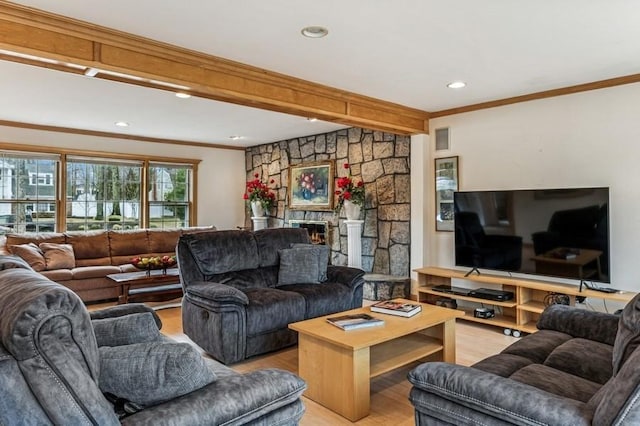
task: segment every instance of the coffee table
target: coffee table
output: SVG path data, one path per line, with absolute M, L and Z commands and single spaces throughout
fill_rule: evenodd
M 118 304 L 124 304 L 136 301 L 159 301 L 182 296 L 182 289 L 179 278 L 179 270 L 176 268 L 168 268 L 165 273 L 161 270 L 152 270 L 149 275 L 144 271 L 139 271 L 106 275 L 108 278 L 118 283 L 122 284 L 122 290 L 118 300 Z
M 464 315 L 461 311 L 421 303 L 423 311 L 409 318 L 371 312 L 370 308 L 366 307 L 290 324 L 289 328 L 298 332 L 298 373 L 308 384 L 305 396 L 352 421 L 356 421 L 368 415 L 370 408 L 370 379 L 415 361 L 430 359 L 455 363 L 455 319 Z M 385 320 L 385 325 L 346 331 L 328 323 L 325 318 L 354 313 L 366 313 Z

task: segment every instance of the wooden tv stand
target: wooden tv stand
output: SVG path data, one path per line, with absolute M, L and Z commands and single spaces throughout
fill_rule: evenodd
M 544 281 L 486 274 L 465 276 L 465 271 L 436 267 L 427 267 L 414 270 L 418 273 L 418 301 L 435 304 L 437 298 L 446 298 L 469 302 L 472 307 L 457 307 L 467 314 L 459 319 L 498 326 L 505 329 L 505 334 L 513 334 L 517 337 L 521 332 L 532 333 L 537 331 L 536 324 L 539 317 L 545 307 L 544 300 L 547 295 L 551 293 L 569 295 L 570 305 L 575 305 L 577 296 L 582 296 L 587 298 L 608 300 L 626 303 L 632 299 L 636 294 L 632 292 L 606 293 L 585 289 L 580 291 L 577 285 L 553 283 Z M 514 292 L 514 299 L 507 301 L 496 301 L 472 297 L 449 294 L 433 290 L 434 286 L 439 285 L 452 286 L 452 278 L 476 284 L 474 287 L 481 287 Z M 474 317 L 473 310 L 483 305 L 487 305 L 495 309 L 496 317 L 487 319 Z M 459 286 L 456 282 L 453 286 Z

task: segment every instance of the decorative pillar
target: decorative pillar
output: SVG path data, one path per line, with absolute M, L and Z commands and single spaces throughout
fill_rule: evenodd
M 268 217 L 264 216 L 260 216 L 262 217 L 251 217 L 251 218 L 253 222 L 253 230 L 256 231 L 267 228 L 267 223 Z
M 347 227 L 347 237 L 348 235 L 347 247 L 348 265 L 349 267 L 362 268 L 362 246 L 361 237 L 364 220 L 344 220 Z

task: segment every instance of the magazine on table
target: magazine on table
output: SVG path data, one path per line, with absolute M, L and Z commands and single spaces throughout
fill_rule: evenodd
M 376 303 L 371 306 L 371 310 L 375 312 L 399 316 L 406 317 L 411 317 L 416 314 L 422 311 L 422 309 L 420 304 L 409 303 L 402 301 L 387 300 L 389 301 L 383 301 Z
M 378 326 L 384 324 L 384 320 L 373 317 L 367 314 L 354 314 L 350 315 L 345 315 L 327 318 L 327 321 L 331 324 L 336 326 L 344 330 L 350 330 L 369 327 Z

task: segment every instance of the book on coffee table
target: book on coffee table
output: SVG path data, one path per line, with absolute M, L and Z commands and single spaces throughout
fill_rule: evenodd
M 400 302 L 392 300 L 382 301 L 371 305 L 371 310 L 375 312 L 399 316 L 406 317 L 410 317 L 420 312 L 421 312 L 421 305 L 403 302 Z
M 367 314 L 354 314 L 350 315 L 345 315 L 334 317 L 330 317 L 326 320 L 331 324 L 344 330 L 350 330 L 368 327 L 378 326 L 384 324 L 384 320 L 379 319 L 371 316 Z

